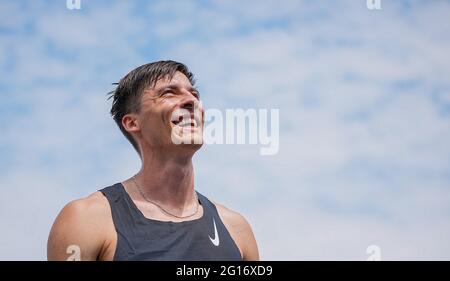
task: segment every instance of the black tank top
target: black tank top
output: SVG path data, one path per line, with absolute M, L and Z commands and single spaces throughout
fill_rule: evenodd
M 242 260 L 240 252 L 219 216 L 215 205 L 197 191 L 199 202 L 203 208 L 203 214 L 201 218 L 189 221 L 175 222 L 154 220 L 146 218 L 133 202 L 121 183 L 113 185 L 100 190 L 105 196 L 109 202 L 117 235 L 117 244 L 113 260 L 199 260 L 203 261 L 218 260 Z

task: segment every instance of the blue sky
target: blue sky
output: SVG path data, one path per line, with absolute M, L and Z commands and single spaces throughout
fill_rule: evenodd
M 373 244 L 380 246 L 382 259 L 450 259 L 450 57 L 447 52 L 450 48 L 450 1 L 381 1 L 381 10 L 368 10 L 365 0 L 331 1 L 81 1 L 82 10 L 67 10 L 65 1 L 15 1 L 1 0 L 0 5 L 0 220 L 3 226 L 0 241 L 0 259 L 45 259 L 48 232 L 56 215 L 66 203 L 133 175 L 139 168 L 139 159 L 108 114 L 110 105 L 105 94 L 114 88 L 110 85 L 136 66 L 159 59 L 173 59 L 186 63 L 196 75 L 205 108 L 278 108 L 280 112 L 280 150 L 276 156 L 260 156 L 258 145 L 205 145 L 195 157 L 197 190 L 241 213 L 252 223 L 263 260 L 351 259 L 366 260 L 366 247 Z

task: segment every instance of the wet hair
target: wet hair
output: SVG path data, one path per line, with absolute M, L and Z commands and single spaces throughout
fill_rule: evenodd
M 150 63 L 137 67 L 124 76 L 118 83 L 114 83 L 113 85 L 117 85 L 116 89 L 108 93 L 109 97 L 108 99 L 113 98 L 112 106 L 110 112 L 117 125 L 118 125 L 121 131 L 130 142 L 138 153 L 140 154 L 139 148 L 137 143 L 130 133 L 126 131 L 122 124 L 122 119 L 126 114 L 133 113 L 139 113 L 140 107 L 140 100 L 145 89 L 155 86 L 158 80 L 166 78 L 172 79 L 177 71 L 185 75 L 193 86 L 195 82 L 194 76 L 184 64 L 170 60 L 164 60 Z

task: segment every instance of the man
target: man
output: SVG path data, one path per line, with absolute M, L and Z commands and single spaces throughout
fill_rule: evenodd
M 85 260 L 258 260 L 259 256 L 256 242 L 250 226 L 244 217 L 220 204 L 212 202 L 195 190 L 192 157 L 202 144 L 202 135 L 204 111 L 199 100 L 199 93 L 194 86 L 194 77 L 185 65 L 172 61 L 159 61 L 138 67 L 121 79 L 115 91 L 112 92 L 113 102 L 111 113 L 122 132 L 132 144 L 140 156 L 142 163 L 140 171 L 134 176 L 120 183 L 107 187 L 84 198 L 71 202 L 64 207 L 56 219 L 50 233 L 48 243 L 48 260 L 56 260 L 78 259 Z

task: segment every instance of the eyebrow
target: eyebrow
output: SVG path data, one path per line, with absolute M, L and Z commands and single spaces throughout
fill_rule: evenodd
M 161 94 L 164 91 L 169 89 L 174 90 L 179 90 L 183 87 L 181 87 L 177 84 L 172 84 L 165 86 L 157 90 L 157 94 Z M 196 87 L 192 86 L 189 86 L 188 89 L 188 91 L 198 93 L 196 94 L 200 95 L 199 91 Z

